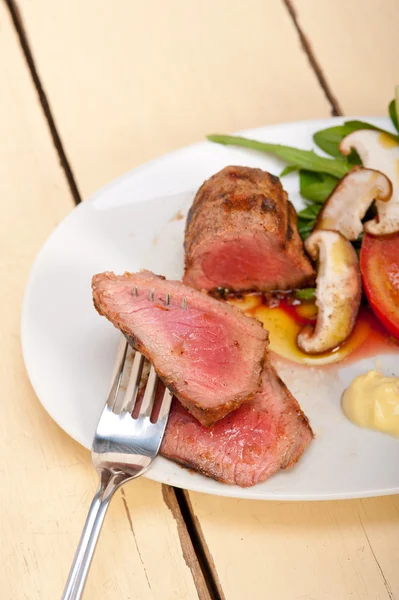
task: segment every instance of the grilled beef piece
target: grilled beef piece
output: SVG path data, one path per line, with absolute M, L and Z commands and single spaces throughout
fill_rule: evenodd
M 160 453 L 167 458 L 198 471 L 205 475 L 225 483 L 248 487 L 265 480 L 278 470 L 288 468 L 297 462 L 311 441 L 313 434 L 307 419 L 297 402 L 276 373 L 273 367 L 269 364 L 264 367 L 261 387 L 252 401 L 243 405 L 210 428 L 206 428 L 196 421 L 181 404 L 174 399 Z
M 94 276 L 92 285 L 94 303 L 99 313 L 106 317 L 125 334 L 130 343 L 148 358 L 165 384 L 171 389 L 183 405 L 204 425 L 209 426 L 254 397 L 259 387 L 261 375 L 267 349 L 267 333 L 259 322 L 245 315 L 233 307 L 186 286 L 177 281 L 168 281 L 147 271 L 134 274 L 116 275 L 112 273 L 103 273 Z M 186 309 L 181 307 L 184 298 Z
M 278 178 L 262 170 L 244 167 L 230 166 L 217 173 L 205 182 L 199 190 L 188 215 L 185 236 L 185 273 L 183 282 L 197 289 L 212 292 L 219 288 L 237 292 L 252 291 L 285 290 L 304 286 L 313 282 L 315 274 L 310 262 L 304 253 L 303 244 L 298 232 L 296 214 Z

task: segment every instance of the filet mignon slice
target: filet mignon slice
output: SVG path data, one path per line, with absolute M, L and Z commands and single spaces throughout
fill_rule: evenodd
M 160 453 L 167 458 L 198 471 L 205 475 L 225 483 L 248 487 L 265 480 L 280 469 L 289 468 L 297 462 L 311 441 L 313 436 L 308 420 L 295 399 L 278 376 L 270 364 L 265 366 L 262 376 L 262 386 L 252 401 L 243 405 L 210 428 L 205 428 L 192 417 L 184 407 L 174 399 Z
M 112 273 L 94 275 L 92 284 L 94 304 L 99 313 L 107 317 L 154 366 L 159 376 L 194 416 L 204 425 L 209 426 L 245 402 L 252 399 L 259 387 L 261 375 L 267 349 L 267 333 L 259 322 L 245 315 L 233 307 L 186 286 L 177 281 L 168 281 L 148 271 L 118 276 Z M 186 309 L 182 308 L 182 299 L 186 298 Z M 165 301 L 168 294 L 170 298 L 169 304 Z
M 255 290 L 262 291 L 294 289 L 309 284 L 314 280 L 314 270 L 304 251 L 302 242 L 297 229 L 297 217 L 278 178 L 262 170 L 245 167 L 230 166 L 215 174 L 202 185 L 197 194 L 188 215 L 185 234 L 185 273 L 183 282 L 187 285 L 210 292 L 220 288 L 238 292 Z

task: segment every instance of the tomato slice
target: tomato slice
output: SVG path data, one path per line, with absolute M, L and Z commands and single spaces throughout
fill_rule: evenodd
M 399 338 L 399 232 L 388 236 L 375 237 L 365 233 L 362 244 L 360 256 L 360 265 L 364 289 L 374 313 L 387 330 L 394 336 Z

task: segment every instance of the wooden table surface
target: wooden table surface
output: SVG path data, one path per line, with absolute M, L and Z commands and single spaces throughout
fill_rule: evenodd
M 26 279 L 37 251 L 55 226 L 83 199 L 118 175 L 165 152 L 201 140 L 208 131 L 233 131 L 272 123 L 340 114 L 384 115 L 395 84 L 399 83 L 398 0 L 123 0 L 0 0 L 0 195 L 3 207 L 0 222 L 0 271 L 2 279 L 1 343 L 0 496 L 0 599 L 59 599 L 96 482 L 88 453 L 58 428 L 40 405 L 30 385 L 23 365 L 19 336 L 21 304 Z M 141 478 L 116 494 L 105 523 L 85 593 L 87 599 L 148 599 L 269 598 L 275 600 L 399 599 L 399 497 L 315 503 L 261 502 L 237 500 L 183 492 Z

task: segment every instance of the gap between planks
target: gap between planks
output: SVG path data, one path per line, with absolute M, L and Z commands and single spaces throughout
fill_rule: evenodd
M 82 198 L 60 136 L 58 132 L 48 99 L 38 73 L 28 39 L 16 0 L 4 0 L 8 8 L 21 45 L 22 50 L 24 55 L 47 122 L 54 145 L 59 156 L 60 163 L 63 170 L 72 195 L 76 205 L 81 202 Z M 282 0 L 292 20 L 300 40 L 301 45 L 317 78 L 331 107 L 331 112 L 333 116 L 339 116 L 344 114 L 336 97 L 333 93 L 308 39 L 300 25 L 296 10 L 291 0 Z
M 335 97 L 321 66 L 318 61 L 313 50 L 310 42 L 300 25 L 297 12 L 291 0 L 282 0 L 292 20 L 299 37 L 300 42 L 303 50 L 307 56 L 312 69 L 314 72 L 319 83 L 323 90 L 327 100 L 330 103 L 332 116 L 339 116 L 343 115 L 343 112 L 336 97 Z
M 81 202 L 81 196 L 69 162 L 54 120 L 48 99 L 38 73 L 30 46 L 17 3 L 13 0 L 4 0 L 7 6 L 21 46 L 35 88 L 50 131 L 50 134 L 59 157 L 60 163 L 63 170 L 69 187 L 76 205 Z
M 176 520 L 184 558 L 192 573 L 199 595 L 200 600 L 204 600 L 208 598 L 211 600 L 224 600 L 225 598 L 218 577 L 217 572 L 197 518 L 194 513 L 190 502 L 188 493 L 184 490 L 166 485 L 162 485 L 163 496 L 166 504 L 172 512 Z M 201 579 L 197 578 L 199 573 L 201 574 Z M 206 588 L 201 582 L 201 580 L 205 582 Z
M 224 600 L 224 596 L 219 582 L 213 562 L 198 523 L 187 495 L 184 491 L 162 484 L 163 497 L 166 504 L 171 511 L 177 523 L 178 532 L 184 558 L 191 571 L 199 596 L 200 600 Z M 48 99 L 38 73 L 18 6 L 14 0 L 4 0 L 7 6 L 21 46 L 35 88 L 57 153 L 75 204 L 79 204 L 82 200 L 77 184 L 53 116 Z M 130 513 L 124 495 L 122 495 L 129 525 L 134 535 Z
M 302 48 L 306 55 L 319 83 L 322 88 L 329 103 L 330 103 L 332 116 L 343 116 L 344 112 L 339 103 L 329 84 L 321 66 L 316 57 L 311 44 L 300 24 L 298 14 L 293 3 L 296 0 L 282 0 L 287 9 L 297 31 Z M 360 522 L 370 548 L 372 554 L 380 572 L 389 597 L 392 600 L 395 598 L 380 564 L 378 560 L 359 514 Z
M 191 571 L 199 596 L 200 600 L 224 600 L 223 593 L 212 558 L 202 532 L 201 527 L 193 511 L 187 491 L 162 484 L 163 497 L 165 502 L 176 520 L 181 545 L 184 558 Z M 38 73 L 17 3 L 13 0 L 4 0 L 9 10 L 26 61 L 46 119 L 52 139 L 73 198 L 76 204 L 80 203 L 82 199 L 53 116 L 48 99 Z M 291 0 L 282 0 L 292 20 L 302 47 L 331 107 L 331 112 L 333 116 L 343 115 L 343 111 L 329 84 L 321 66 L 316 57 L 309 40 L 300 25 L 297 12 Z M 377 559 L 368 540 L 372 552 L 383 577 L 389 597 L 393 597 Z M 134 536 L 130 513 L 126 502 L 123 497 L 128 522 Z

